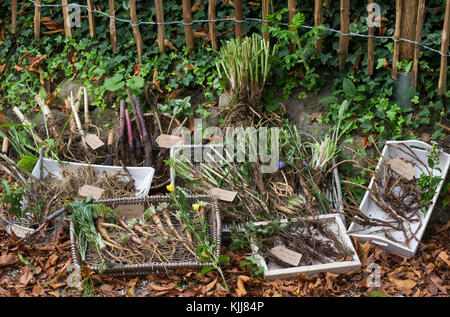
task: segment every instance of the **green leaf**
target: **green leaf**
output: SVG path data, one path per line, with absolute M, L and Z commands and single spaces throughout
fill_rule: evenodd
M 29 261 L 23 257 L 19 252 L 18 254 L 19 259 L 24 265 L 28 265 L 29 263 Z
M 21 159 L 18 163 L 19 166 L 31 172 L 32 172 L 34 168 L 38 161 L 37 158 L 36 158 L 32 156 L 21 156 Z
M 374 290 L 372 291 L 367 293 L 367 296 L 372 297 L 388 297 L 386 293 L 380 290 Z
M 106 90 L 111 91 L 116 91 L 125 86 L 123 80 L 122 82 L 123 76 L 124 75 L 118 74 L 113 75 L 115 76 L 105 79 L 104 86 Z
M 339 102 L 338 98 L 334 96 L 327 96 L 329 97 L 325 97 L 320 100 L 320 103 L 327 104 L 334 104 Z
M 356 94 L 356 89 L 353 83 L 350 79 L 346 78 L 344 78 L 343 83 L 343 89 L 347 97 L 354 97 Z
M 202 278 L 203 278 L 205 274 L 213 270 L 215 268 L 211 266 L 204 266 L 202 269 L 201 274 Z
M 132 90 L 138 90 L 142 88 L 145 84 L 145 80 L 141 77 L 140 76 L 136 76 L 131 79 L 127 80 L 127 87 L 128 87 Z
M 221 263 L 228 263 L 230 261 L 230 257 L 226 255 L 220 255 L 218 259 L 218 262 Z

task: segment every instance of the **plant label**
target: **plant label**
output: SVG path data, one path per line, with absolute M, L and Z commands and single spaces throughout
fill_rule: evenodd
M 78 194 L 83 197 L 89 197 L 91 194 L 94 200 L 99 200 L 101 197 L 104 191 L 105 190 L 94 186 L 86 185 L 84 185 L 79 189 Z
M 272 254 L 276 256 L 277 258 L 286 263 L 295 266 L 293 267 L 298 267 L 300 263 L 301 257 L 302 259 L 302 254 L 296 252 L 288 249 L 283 246 L 277 246 L 271 249 Z
M 182 138 L 178 136 L 168 135 L 166 134 L 162 134 L 157 137 L 156 142 L 159 147 L 166 148 L 170 149 L 172 146 L 177 145 L 182 143 Z
M 392 170 L 398 174 L 402 177 L 406 178 L 408 180 L 412 180 L 417 170 L 417 168 L 413 167 L 411 164 L 407 163 L 401 159 L 399 158 L 394 158 L 389 162 L 391 170 Z
M 100 140 L 98 136 L 93 134 L 87 134 L 85 138 L 85 142 L 94 150 L 95 150 L 104 145 L 104 142 Z
M 142 205 L 119 205 L 115 210 L 118 214 L 119 215 L 125 218 L 139 218 L 143 215 L 144 211 L 144 206 Z
M 231 191 L 225 190 L 218 188 L 214 188 L 210 190 L 210 194 L 214 196 L 223 201 L 232 202 L 235 198 L 237 194 L 237 192 L 233 192 Z

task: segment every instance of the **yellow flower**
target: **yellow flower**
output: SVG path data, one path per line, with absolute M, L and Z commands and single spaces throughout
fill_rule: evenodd
M 200 205 L 196 203 L 192 205 L 194 211 L 198 211 L 200 207 Z
M 166 186 L 166 188 L 169 192 L 173 192 L 175 187 L 174 184 L 170 184 Z

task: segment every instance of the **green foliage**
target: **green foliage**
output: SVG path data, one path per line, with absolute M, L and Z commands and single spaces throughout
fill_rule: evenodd
M 167 104 L 158 104 L 158 109 L 163 112 L 170 114 L 176 117 L 187 116 L 193 115 L 194 112 L 190 103 L 190 96 L 188 96 L 183 99 L 173 99 Z
M 433 175 L 434 170 L 441 172 L 443 171 L 438 167 L 439 163 L 440 152 L 434 143 L 431 150 L 430 148 L 427 162 L 430 169 L 431 169 L 430 174 L 422 173 L 419 178 L 418 185 L 423 190 L 421 198 L 421 204 L 428 206 L 432 201 L 436 193 L 436 189 L 439 184 L 442 180 L 442 177 L 436 176 Z
M 7 211 L 11 214 L 20 219 L 24 218 L 27 210 L 24 208 L 22 208 L 22 203 L 25 197 L 26 197 L 25 192 L 26 188 L 19 186 L 16 184 L 10 184 L 6 179 L 2 179 L 2 190 L 0 193 L 1 203 L 3 210 Z

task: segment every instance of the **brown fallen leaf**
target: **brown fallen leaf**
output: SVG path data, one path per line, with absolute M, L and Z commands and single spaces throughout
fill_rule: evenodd
M 436 284 L 436 286 L 440 291 L 446 295 L 447 295 L 447 286 L 442 285 L 443 281 L 434 273 L 433 272 L 430 276 L 430 279 L 435 286 Z
M 241 297 L 246 295 L 247 293 L 246 288 L 245 290 L 244 282 L 248 281 L 250 279 L 249 277 L 244 275 L 241 275 L 238 277 L 237 286 L 236 292 L 238 297 Z
M 2 255 L 0 257 L 0 267 L 5 267 L 11 265 L 13 265 L 19 262 L 18 258 L 14 255 L 12 254 L 2 253 Z
M 412 290 L 417 284 L 418 283 L 414 281 L 409 279 L 405 280 L 394 278 L 390 278 L 389 281 L 393 283 L 396 288 L 397 288 L 407 295 L 411 294 Z
M 215 286 L 217 282 L 217 278 L 211 282 L 202 289 L 206 294 L 209 291 Z
M 6 63 L 1 65 L 0 66 L 0 73 L 1 75 L 4 71 L 7 65 Z
M 149 283 L 147 286 L 148 289 L 151 290 L 158 291 L 156 292 L 167 291 L 173 289 L 175 285 L 172 283 L 167 286 L 159 286 L 152 283 Z
M 33 278 L 33 275 L 29 266 L 24 266 L 20 280 L 19 283 L 26 286 Z
M 367 258 L 369 251 L 371 247 L 371 245 L 370 241 L 366 241 L 363 245 L 360 245 L 360 261 L 362 262 Z
M 128 283 L 129 288 L 127 292 L 127 297 L 135 297 L 135 286 L 138 280 L 138 278 L 135 278 L 131 280 L 129 284 Z
M 43 287 L 42 286 L 38 284 L 39 285 L 35 285 L 32 290 L 32 295 L 36 297 L 44 295 L 45 291 Z
M 447 266 L 450 266 L 449 256 L 447 252 L 445 251 L 441 251 L 438 256 L 438 259 L 440 259 L 445 262 Z

